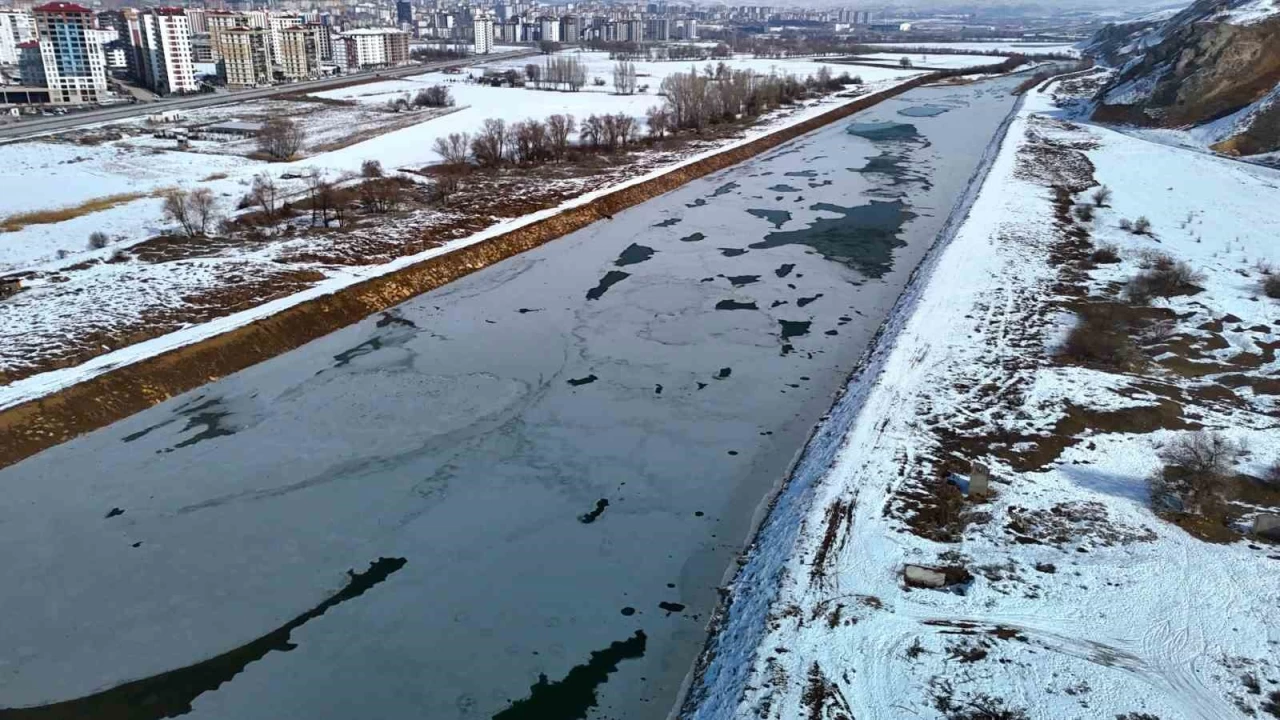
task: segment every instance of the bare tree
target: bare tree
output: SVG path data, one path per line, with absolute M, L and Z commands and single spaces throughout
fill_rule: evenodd
M 219 212 L 217 199 L 213 192 L 207 188 L 198 188 L 189 194 L 192 222 L 198 234 L 202 236 L 206 234 L 209 228 L 215 226 Z
M 370 212 L 379 213 L 391 212 L 397 209 L 402 201 L 401 183 L 393 178 L 378 178 L 364 182 L 360 185 L 359 194 L 361 205 Z
M 259 149 L 269 157 L 280 160 L 286 160 L 295 156 L 300 150 L 305 139 L 305 133 L 302 128 L 290 119 L 282 117 L 275 117 L 267 121 L 263 126 L 258 135 Z
M 604 123 L 601 117 L 593 114 L 585 119 L 581 127 L 580 134 L 581 140 L 593 149 L 599 149 L 604 136 Z
M 260 173 L 254 177 L 249 193 L 251 201 L 258 206 L 267 220 L 275 217 L 277 211 L 278 189 L 272 177 L 265 173 Z
M 650 107 L 646 115 L 646 120 L 649 132 L 651 136 L 658 139 L 662 139 L 666 135 L 669 125 L 669 116 L 667 110 L 663 107 Z
M 90 234 L 88 243 L 89 249 L 101 249 L 107 247 L 110 243 L 110 238 L 104 231 L 95 231 Z
M 1205 513 L 1225 492 L 1236 462 L 1242 454 L 1242 448 L 1230 439 L 1216 432 L 1198 431 L 1179 438 L 1161 451 L 1161 456 L 1169 466 L 1152 482 L 1157 499 L 1171 496 L 1177 499 L 1186 511 L 1194 513 Z
M 442 85 L 436 85 L 419 90 L 412 103 L 417 107 L 450 107 L 455 104 L 450 92 L 446 86 Z
M 503 162 L 507 141 L 508 128 L 502 119 L 486 119 L 481 129 L 473 139 L 471 145 L 472 154 L 480 166 L 492 168 L 497 167 Z
M 627 60 L 616 62 L 613 71 L 613 82 L 616 93 L 622 95 L 629 95 L 635 93 L 637 84 L 636 68 L 634 63 Z
M 513 124 L 507 139 L 510 147 L 510 155 L 513 161 L 520 164 L 531 164 L 543 161 L 550 157 L 549 140 L 545 123 L 537 120 L 532 119 Z
M 313 226 L 317 224 L 327 227 L 329 222 L 329 217 L 334 199 L 333 186 L 318 169 L 313 168 L 311 172 L 306 178 L 308 201 L 311 211 L 311 220 Z
M 541 68 L 538 64 L 530 63 L 525 65 L 524 69 L 527 80 L 536 87 L 539 85 L 541 77 Z
M 440 155 L 445 165 L 459 167 L 466 165 L 470 156 L 471 139 L 467 133 L 452 133 L 447 136 L 439 137 L 435 139 L 433 148 L 436 153 Z
M 192 222 L 190 210 L 189 191 L 182 189 L 171 189 L 164 194 L 163 211 L 163 218 L 169 222 L 176 222 L 181 228 L 184 235 L 192 236 L 196 235 L 195 227 Z
M 573 115 L 567 114 L 553 114 L 547 120 L 547 132 L 552 156 L 557 160 L 562 160 L 568 152 L 570 136 L 576 131 L 575 121 Z
M 361 169 L 361 175 L 366 178 L 378 178 L 383 177 L 384 173 L 381 163 L 375 159 L 367 159 L 362 162 Z

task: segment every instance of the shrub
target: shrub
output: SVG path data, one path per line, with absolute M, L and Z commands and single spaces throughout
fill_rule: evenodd
M 1148 235 L 1151 233 L 1152 225 L 1149 219 L 1145 216 L 1141 216 L 1135 220 L 1132 227 L 1132 233 L 1140 235 Z
M 448 88 L 443 85 L 436 85 L 419 90 L 413 100 L 413 105 L 417 107 L 449 107 L 454 105 L 454 101 Z
M 1166 465 L 1151 481 L 1152 500 L 1161 507 L 1203 515 L 1218 503 L 1227 488 L 1236 462 L 1244 451 L 1239 445 L 1221 434 L 1210 431 L 1197 431 L 1180 437 L 1159 452 Z
M 1167 298 L 1186 293 L 1196 287 L 1196 283 L 1203 281 L 1204 275 L 1183 262 L 1175 262 L 1170 259 L 1158 261 L 1149 269 L 1131 278 L 1126 289 L 1129 299 L 1138 304 L 1146 304 L 1153 297 Z
M 1129 336 L 1129 324 L 1126 318 L 1112 306 L 1106 305 L 1088 306 L 1081 310 L 1079 320 L 1069 333 L 1060 353 L 1062 357 L 1082 364 L 1124 369 L 1132 367 L 1140 362 L 1141 356 Z
M 1127 232 L 1133 232 L 1133 222 L 1126 218 L 1122 218 L 1119 222 L 1119 227 Z
M 1265 295 L 1270 298 L 1276 299 L 1280 299 L 1280 275 L 1273 274 L 1266 276 L 1262 282 L 1262 288 Z
M 381 178 L 384 174 L 380 161 L 373 159 L 368 159 L 362 162 L 361 169 L 361 176 L 367 178 Z
M 1090 258 L 1094 263 L 1105 264 L 1116 263 L 1120 262 L 1120 258 L 1117 246 L 1113 244 L 1102 244 L 1091 253 Z
M 1082 222 L 1089 222 L 1093 220 L 1095 216 L 1094 206 L 1085 204 L 1081 204 L 1076 206 L 1074 210 L 1075 216 Z
M 1094 204 L 1098 207 L 1106 207 L 1108 204 L 1112 196 L 1112 192 L 1107 186 L 1103 186 L 1094 191 L 1092 197 Z
M 1264 474 L 1263 480 L 1267 485 L 1280 490 L 1280 460 L 1278 460 L 1270 466 Z
M 110 240 L 106 233 L 101 231 L 95 231 L 89 235 L 88 245 L 90 249 L 100 249 L 106 247 L 110 242 Z

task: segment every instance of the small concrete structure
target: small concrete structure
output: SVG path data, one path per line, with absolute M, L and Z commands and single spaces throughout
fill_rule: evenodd
M 990 493 L 989 483 L 990 479 L 990 468 L 983 463 L 976 461 L 972 461 L 969 478 L 968 489 L 968 496 L 976 498 L 982 498 L 987 497 Z
M 1259 537 L 1280 541 L 1280 514 L 1266 513 L 1261 513 L 1255 518 L 1253 526 L 1253 534 Z
M 947 586 L 947 579 L 945 573 L 939 570 L 922 566 L 909 564 L 904 567 L 903 574 L 904 580 L 907 586 L 937 589 Z

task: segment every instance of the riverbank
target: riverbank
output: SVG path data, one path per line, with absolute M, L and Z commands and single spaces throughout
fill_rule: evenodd
M 1077 99 L 1051 82 L 1028 95 L 963 226 L 936 258 L 810 446 L 743 561 L 683 714 L 695 718 L 1032 718 L 1085 717 L 1222 719 L 1280 713 L 1275 657 L 1276 544 L 1256 531 L 1259 516 L 1280 511 L 1280 410 L 1275 401 L 1276 300 L 1264 290 L 1275 271 L 1277 173 L 1064 121 L 1057 116 Z M 1223 448 L 1218 466 L 1193 468 L 1187 450 L 1201 442 Z M 1184 484 L 1195 472 L 1206 479 L 1208 502 Z M 1150 218 L 1152 229 L 1133 232 L 1139 218 Z

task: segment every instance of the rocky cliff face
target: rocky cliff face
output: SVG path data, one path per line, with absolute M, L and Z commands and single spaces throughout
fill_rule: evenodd
M 1236 154 L 1256 154 L 1280 149 L 1280 46 L 1280 0 L 1199 0 L 1177 15 L 1148 29 L 1120 26 L 1104 29 L 1093 42 L 1094 55 L 1120 67 L 1118 74 L 1100 93 L 1094 117 L 1100 121 L 1123 122 L 1150 126 L 1191 129 L 1194 138 L 1218 150 Z

